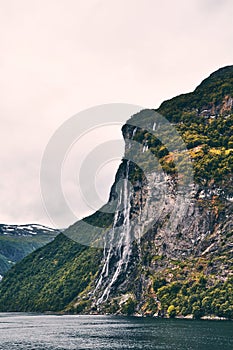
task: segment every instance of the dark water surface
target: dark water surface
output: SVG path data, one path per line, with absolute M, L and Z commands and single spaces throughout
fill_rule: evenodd
M 233 322 L 223 321 L 206 321 L 184 320 L 156 319 L 129 317 L 101 316 L 56 316 L 21 314 L 0 314 L 0 350 L 59 350 L 90 349 L 94 350 L 111 349 L 135 349 L 154 350 L 158 349 L 187 350 L 233 350 Z

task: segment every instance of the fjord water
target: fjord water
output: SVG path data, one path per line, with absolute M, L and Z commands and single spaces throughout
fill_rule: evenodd
M 233 329 L 233 323 L 229 321 L 206 321 L 184 320 L 140 318 L 132 317 L 98 316 L 57 316 L 49 315 L 11 314 L 0 314 L 0 350 L 66 350 L 87 349 L 100 350 L 107 349 L 112 350 L 117 349 L 154 350 L 158 349 L 163 350 L 196 350 L 233 350 L 233 345 L 232 333 Z

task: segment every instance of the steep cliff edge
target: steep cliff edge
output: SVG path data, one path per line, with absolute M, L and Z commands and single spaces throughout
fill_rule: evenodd
M 233 319 L 232 292 L 232 219 L 233 193 L 232 189 L 233 145 L 233 65 L 221 69 L 202 82 L 193 93 L 185 94 L 163 103 L 158 110 L 145 110 L 132 117 L 122 129 L 126 145 L 125 155 L 111 190 L 108 206 L 116 205 L 114 215 L 98 212 L 84 220 L 94 227 L 105 227 L 104 249 L 95 248 L 95 239 L 92 248 L 79 245 L 68 238 L 86 235 L 81 221 L 66 230 L 66 236 L 61 235 L 48 245 L 35 252 L 11 269 L 2 282 L 0 290 L 0 310 L 5 311 L 41 311 L 50 310 L 82 313 L 113 313 L 157 315 L 167 314 L 171 316 L 193 314 L 195 318 L 212 314 Z M 29 301 L 27 294 L 31 291 Z

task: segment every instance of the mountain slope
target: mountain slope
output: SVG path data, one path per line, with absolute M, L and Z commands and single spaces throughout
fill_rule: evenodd
M 193 314 L 196 318 L 212 314 L 233 319 L 232 280 L 232 220 L 233 128 L 233 65 L 219 70 L 206 79 L 191 93 L 182 95 L 163 103 L 158 110 L 145 110 L 132 117 L 122 129 L 126 144 L 125 158 L 119 168 L 110 195 L 108 206 L 116 205 L 115 215 L 98 212 L 85 220 L 94 227 L 104 227 L 105 231 L 104 239 L 107 249 L 88 248 L 72 241 L 68 237 L 78 239 L 89 234 L 81 221 L 73 225 L 65 231 L 66 236 L 60 235 L 51 243 L 32 254 L 11 269 L 2 282 L 0 289 L 0 310 L 5 311 L 24 311 L 65 310 L 71 312 L 123 313 L 128 314 L 137 313 L 151 315 L 157 314 L 173 316 Z M 159 112 L 170 121 L 169 128 L 155 112 Z M 113 245 L 110 234 L 120 233 L 120 237 Z M 158 194 L 165 189 L 165 200 L 160 203 Z M 179 134 L 184 141 L 186 148 L 178 144 Z M 151 161 L 150 153 L 158 160 L 157 166 Z M 192 167 L 194 180 L 191 180 L 190 163 Z M 27 290 L 33 290 L 28 301 Z M 131 160 L 136 155 L 137 164 Z M 171 133 L 173 126 L 178 133 Z M 120 190 L 117 186 L 120 179 L 121 181 Z M 132 183 L 129 187 L 127 179 Z M 152 224 L 148 225 L 152 217 Z
M 40 225 L 36 224 L 18 225 L 14 225 L 0 224 L 0 275 L 2 276 L 17 262 L 23 259 L 24 257 L 40 247 L 48 243 L 54 239 L 59 232 L 57 230 Z

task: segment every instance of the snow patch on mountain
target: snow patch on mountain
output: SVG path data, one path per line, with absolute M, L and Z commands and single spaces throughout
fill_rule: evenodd
M 0 235 L 6 235 L 25 236 L 29 236 L 41 234 L 47 234 L 54 233 L 58 232 L 58 230 L 53 228 L 47 227 L 43 225 L 37 224 L 14 225 L 4 224 L 0 224 Z

